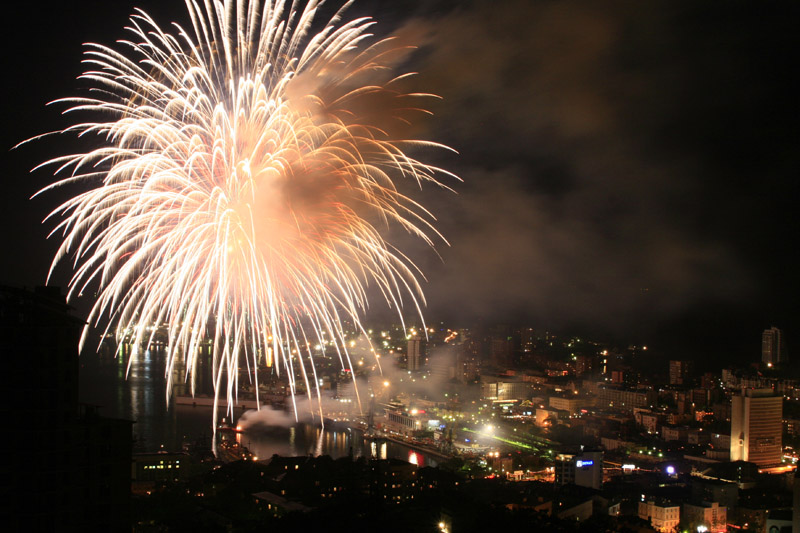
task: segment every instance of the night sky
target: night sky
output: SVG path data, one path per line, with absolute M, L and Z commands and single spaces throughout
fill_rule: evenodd
M 436 163 L 461 176 L 465 182 L 446 181 L 458 194 L 426 189 L 417 197 L 439 217 L 438 227 L 449 242 L 432 251 L 413 241 L 403 246 L 427 275 L 428 318 L 469 325 L 479 319 L 589 334 L 599 339 L 647 342 L 661 355 L 717 361 L 758 361 L 761 329 L 774 325 L 786 330 L 790 356 L 800 358 L 800 310 L 795 302 L 800 288 L 794 238 L 798 231 L 798 88 L 792 77 L 798 49 L 798 5 L 794 2 L 611 1 L 607 2 L 528 1 L 373 2 L 357 2 L 350 16 L 371 14 L 379 21 L 378 32 L 420 45 L 399 67 L 418 72 L 418 88 L 444 97 L 431 106 L 436 115 L 415 130 L 415 135 L 450 145 L 460 154 L 430 153 Z M 43 283 L 56 245 L 40 221 L 72 191 L 57 192 L 29 201 L 29 197 L 53 178 L 47 171 L 29 172 L 38 162 L 88 146 L 62 135 L 10 150 L 21 141 L 69 124 L 48 101 L 81 93 L 81 42 L 110 43 L 127 36 L 123 28 L 134 6 L 144 7 L 163 26 L 174 20 L 189 25 L 182 2 L 125 1 L 23 2 L 4 8 L 2 171 L 2 283 L 31 286 Z M 59 268 L 53 282 L 64 285 L 70 270 Z

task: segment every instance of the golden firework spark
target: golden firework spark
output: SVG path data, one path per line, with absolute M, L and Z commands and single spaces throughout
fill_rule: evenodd
M 433 216 L 397 186 L 402 182 L 441 184 L 436 175 L 449 173 L 409 156 L 409 147 L 442 145 L 397 136 L 423 109 L 416 103 L 432 95 L 402 91 L 407 75 L 392 77 L 390 68 L 402 49 L 389 38 L 372 42 L 368 17 L 341 23 L 342 7 L 318 33 L 311 33 L 321 3 L 311 0 L 300 10 L 281 1 L 187 2 L 193 31 L 174 25 L 170 34 L 139 9 L 130 19 L 133 39 L 120 42 L 119 49 L 88 43 L 84 62 L 90 67 L 82 76 L 95 89 L 90 98 L 65 98 L 69 112 L 89 112 L 102 120 L 75 124 L 63 131 L 100 136 L 103 145 L 91 151 L 46 161 L 67 175 L 43 191 L 78 181 L 93 187 L 65 202 L 49 216 L 62 217 L 54 231 L 64 237 L 52 266 L 67 256 L 75 259 L 69 294 L 73 298 L 95 282 L 101 287 L 88 319 L 91 326 L 108 317 L 108 332 L 130 336 L 133 345 L 147 347 L 160 327 L 168 332 L 167 362 L 168 394 L 176 362 L 183 359 L 193 392 L 199 347 L 211 343 L 217 400 L 224 390 L 230 410 L 236 393 L 238 370 L 244 364 L 257 381 L 257 365 L 273 364 L 284 371 L 294 391 L 295 379 L 317 383 L 311 346 L 332 344 L 343 366 L 352 367 L 343 333 L 346 322 L 359 326 L 367 305 L 367 285 L 375 284 L 391 307 L 413 306 L 419 314 L 424 300 L 413 263 L 383 238 L 381 230 L 394 223 L 429 244 L 441 237 L 432 226 Z

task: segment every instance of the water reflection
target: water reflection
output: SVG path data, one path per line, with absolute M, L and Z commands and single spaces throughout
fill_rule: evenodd
M 194 443 L 199 439 L 211 440 L 212 409 L 208 407 L 175 404 L 167 401 L 166 380 L 164 373 L 166 353 L 162 348 L 131 354 L 129 348 L 123 347 L 123 355 L 117 358 L 111 349 L 97 353 L 89 351 L 80 356 L 80 397 L 82 402 L 98 406 L 103 416 L 133 420 L 134 451 L 180 450 L 184 442 Z M 384 459 L 391 457 L 409 461 L 413 458 L 418 466 L 436 466 L 436 461 L 401 444 L 384 440 L 373 441 L 365 439 L 362 432 L 350 429 L 323 429 L 317 425 L 301 423 L 290 427 L 275 427 L 252 429 L 240 435 L 240 442 L 263 460 L 275 454 L 284 456 L 329 455 L 335 458 L 348 457 L 377 457 Z M 126 380 L 127 355 L 134 356 Z M 229 416 L 224 409 L 220 409 L 218 416 L 220 420 Z M 236 419 L 245 412 L 238 409 L 234 414 Z M 181 383 L 175 389 L 182 389 L 186 387 Z
M 352 429 L 342 430 L 331 430 L 308 424 L 301 423 L 289 428 L 262 428 L 248 430 L 241 434 L 240 443 L 248 447 L 257 456 L 265 460 L 275 454 L 283 456 L 322 455 L 329 455 L 335 459 L 351 456 L 355 459 L 362 457 L 383 459 L 394 458 L 405 460 L 420 466 L 437 466 L 437 461 L 419 451 L 415 451 L 404 445 L 383 439 L 366 439 L 361 431 Z

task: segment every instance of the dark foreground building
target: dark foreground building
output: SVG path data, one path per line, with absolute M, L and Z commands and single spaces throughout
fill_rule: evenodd
M 41 287 L 33 291 L 0 285 L 0 390 L 2 401 L 2 420 L 7 430 L 0 442 L 2 473 L 0 477 L 0 495 L 3 529 L 14 531 L 130 531 L 130 498 L 131 422 L 101 418 L 92 407 L 78 405 L 78 340 L 84 323 L 72 315 L 58 288 Z

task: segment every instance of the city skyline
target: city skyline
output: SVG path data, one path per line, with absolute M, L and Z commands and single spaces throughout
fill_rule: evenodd
M 341 2 L 263 0 L 276 9 L 297 7 L 296 27 L 276 16 L 261 18 L 253 0 L 208 2 L 187 1 L 43 1 L 32 6 L 13 4 L 3 16 L 5 78 L 0 160 L 5 185 L 0 212 L 0 351 L 7 359 L 1 387 L 9 401 L 5 417 L 19 434 L 2 440 L 9 469 L 3 480 L 3 515 L 13 530 L 274 530 L 330 529 L 402 531 L 607 531 L 651 528 L 658 531 L 772 531 L 800 521 L 800 357 L 791 351 L 800 335 L 793 239 L 799 229 L 796 85 L 788 69 L 798 47 L 795 2 L 499 0 L 355 0 L 340 20 Z M 31 196 L 66 176 L 31 167 L 67 155 L 89 181 L 105 176 L 102 186 L 64 181 L 33 200 Z M 115 55 L 126 39 L 147 42 L 173 21 L 193 34 Z M 45 239 L 62 219 L 41 220 L 60 205 L 78 198 L 64 234 Z M 52 259 L 65 240 L 98 255 L 63 258 L 43 288 Z M 84 349 L 79 330 L 99 317 Z M 109 125 L 115 139 L 92 137 Z M 84 294 L 66 303 L 67 286 Z M 98 264 L 109 268 L 92 285 Z
M 8 353 L 26 354 L 12 360 L 12 372 L 5 373 L 3 391 L 22 398 L 25 420 L 52 420 L 32 427 L 60 438 L 13 439 L 11 454 L 36 453 L 51 460 L 17 461 L 4 485 L 12 493 L 13 523 L 99 523 L 140 526 L 192 518 L 168 500 L 173 496 L 204 509 L 218 508 L 222 495 L 213 488 L 220 475 L 230 480 L 234 499 L 246 510 L 220 509 L 216 520 L 258 529 L 254 523 L 280 517 L 284 512 L 301 509 L 307 520 L 329 516 L 334 508 L 344 510 L 361 525 L 396 510 L 408 512 L 423 529 L 440 515 L 453 531 L 472 531 L 470 509 L 482 503 L 501 504 L 506 518 L 533 521 L 544 531 L 569 526 L 592 531 L 598 521 L 617 531 L 635 517 L 666 533 L 677 525 L 723 532 L 730 526 L 746 530 L 790 520 L 792 495 L 787 483 L 796 467 L 800 445 L 800 377 L 794 368 L 729 366 L 706 372 L 670 362 L 654 369 L 646 346 L 612 347 L 589 340 L 503 326 L 480 330 L 428 328 L 425 346 L 414 337 L 422 332 L 401 327 L 348 332 L 354 368 L 342 369 L 333 353 L 319 359 L 316 372 L 325 404 L 317 414 L 302 391 L 290 391 L 285 381 L 262 368 L 256 385 L 247 366 L 238 368 L 238 397 L 213 437 L 209 421 L 214 390 L 199 382 L 196 396 L 189 394 L 182 367 L 173 369 L 173 389 L 163 371 L 167 351 L 162 330 L 151 349 L 138 349 L 121 339 L 120 354 L 113 339 L 98 352 L 78 356 L 75 344 L 82 321 L 71 314 L 58 290 L 41 287 L 33 291 L 0 286 L 0 342 Z M 36 479 L 53 477 L 61 481 L 44 492 Z M 333 464 L 353 482 L 343 485 L 331 471 Z M 61 506 L 37 505 L 51 493 Z M 456 507 L 442 503 L 443 496 L 466 502 Z M 526 515 L 525 501 L 535 501 L 535 516 Z M 78 492 L 88 497 L 69 500 L 65 495 Z M 214 457 L 209 452 L 212 440 L 218 443 Z M 379 351 L 382 369 L 372 362 Z

